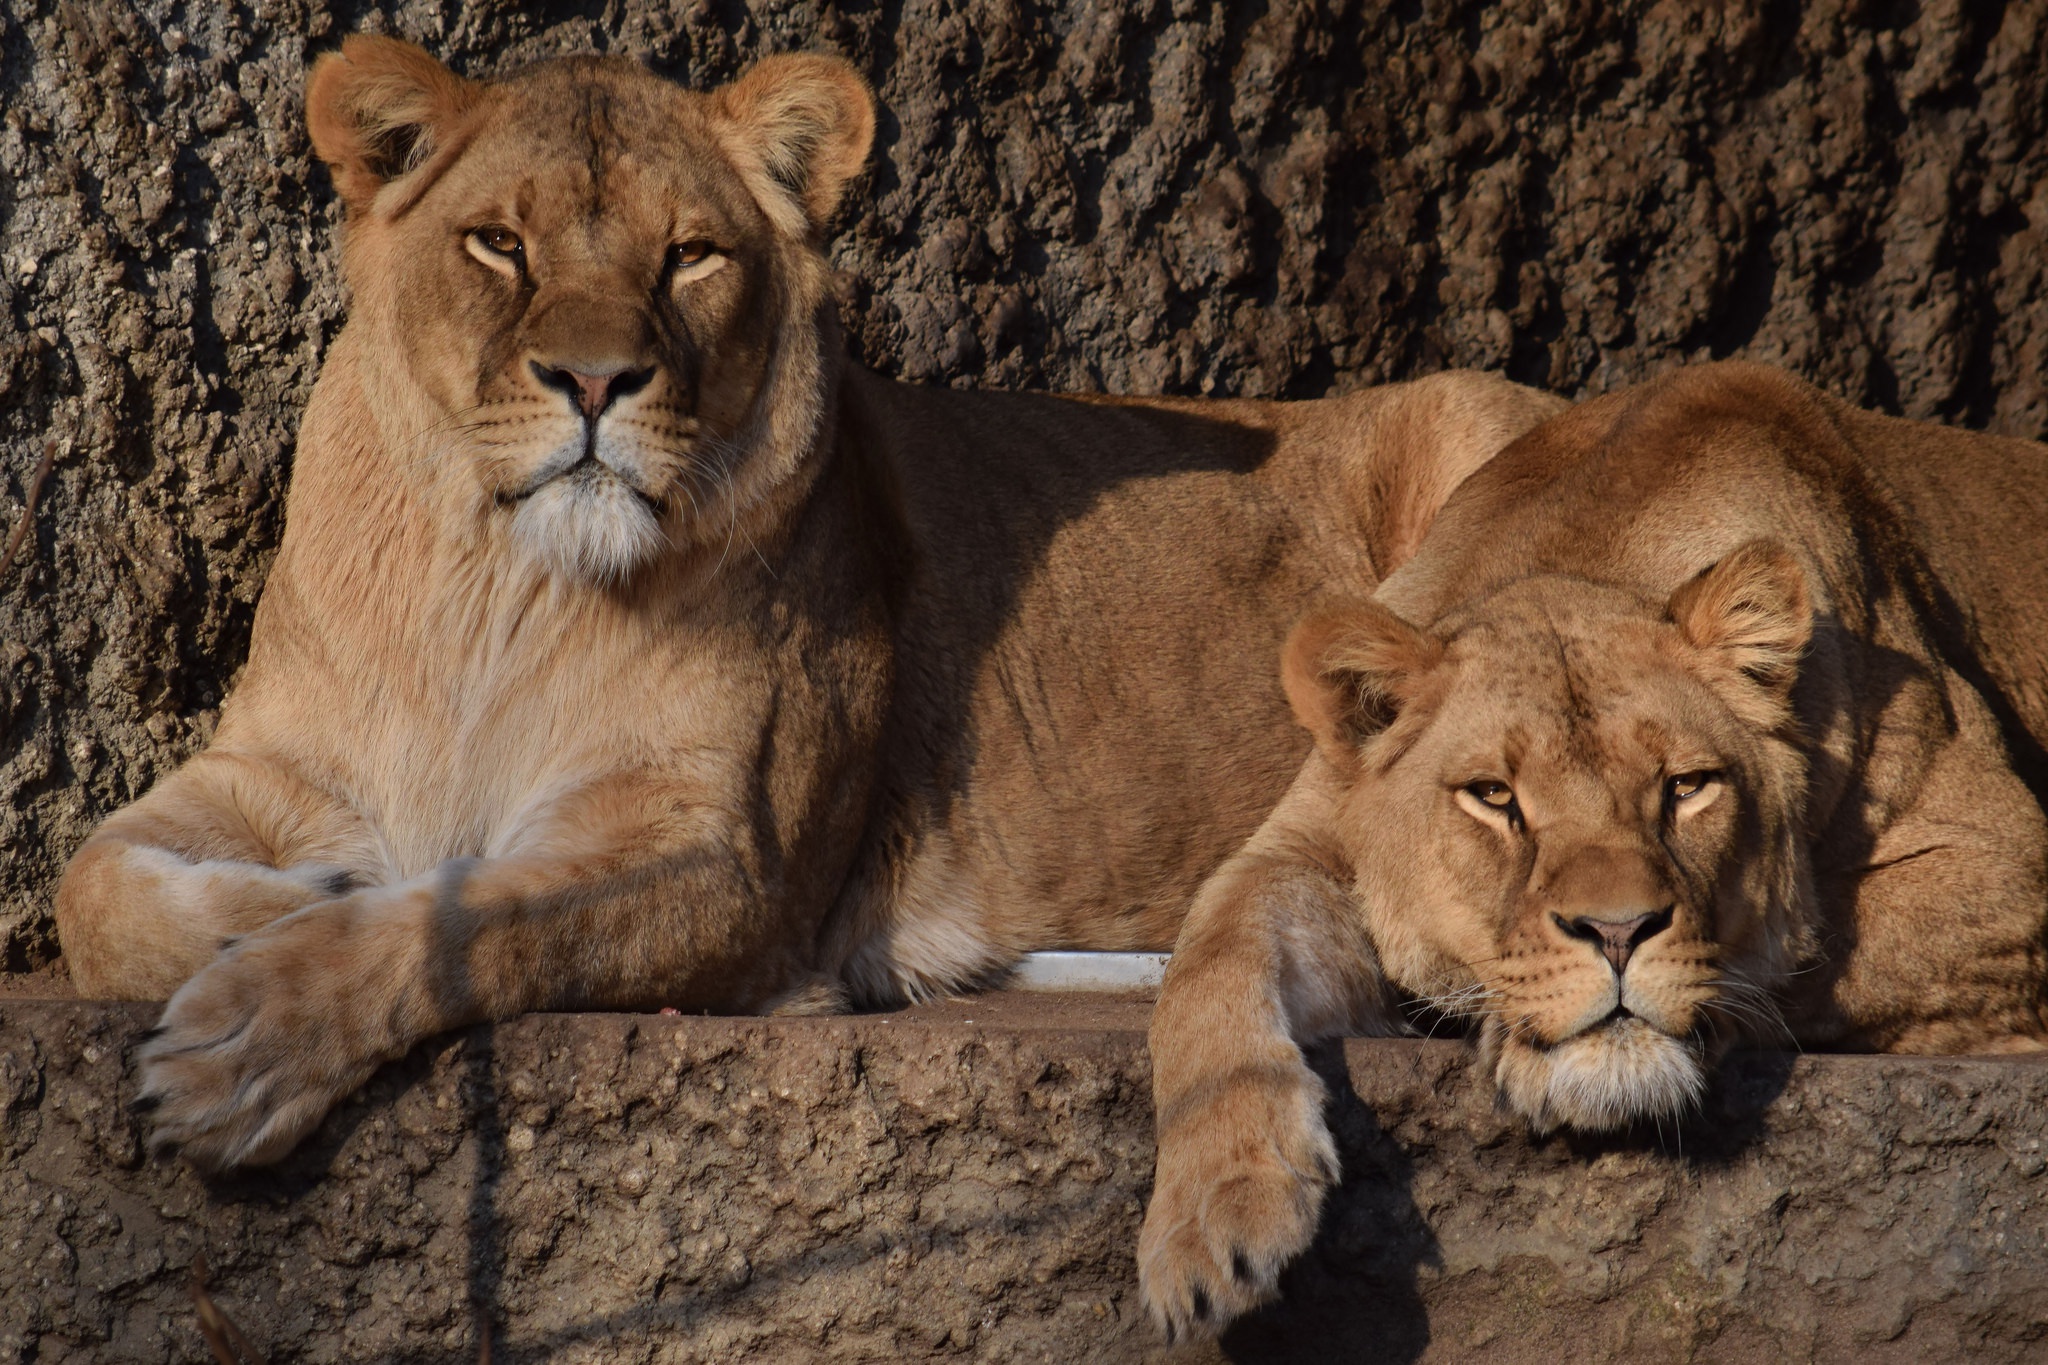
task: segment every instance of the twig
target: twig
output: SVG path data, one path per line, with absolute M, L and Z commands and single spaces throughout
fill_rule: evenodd
M 208 1270 L 202 1253 L 195 1253 L 191 1269 L 190 1292 L 197 1310 L 199 1330 L 218 1365 L 267 1365 L 266 1360 L 234 1323 L 212 1299 L 205 1287 Z
M 19 547 L 33 522 L 41 490 L 52 469 L 57 449 L 57 440 L 51 437 L 45 443 L 41 457 L 27 485 L 24 506 L 20 520 L 0 553 L 0 582 L 4 582 Z

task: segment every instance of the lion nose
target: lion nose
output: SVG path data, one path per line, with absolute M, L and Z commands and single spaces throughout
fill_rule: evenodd
M 570 396 L 586 419 L 594 421 L 616 399 L 643 388 L 653 376 L 652 367 L 637 370 L 623 367 L 603 373 L 590 373 L 567 367 L 550 367 L 533 360 L 530 364 L 533 373 L 542 384 Z
M 1567 922 L 1561 917 L 1555 917 L 1560 928 L 1570 936 L 1597 944 L 1618 977 L 1624 972 L 1633 953 L 1643 943 L 1670 926 L 1673 912 L 1668 908 L 1619 920 L 1590 915 L 1577 917 Z

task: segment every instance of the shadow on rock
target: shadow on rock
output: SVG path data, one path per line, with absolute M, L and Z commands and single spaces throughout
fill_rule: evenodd
M 1437 1241 L 1415 1203 L 1413 1163 L 1398 1141 L 1384 1129 L 1352 1085 L 1341 1044 L 1331 1043 L 1307 1051 L 1308 1063 L 1326 1082 L 1331 1098 L 1325 1114 L 1338 1144 L 1344 1179 L 1326 1202 L 1315 1243 L 1283 1276 L 1281 1301 L 1235 1324 L 1221 1339 L 1224 1356 L 1234 1362 L 1355 1362 L 1359 1365 L 1416 1361 L 1431 1340 L 1418 1280 L 1421 1268 L 1439 1264 Z
M 1619 1132 L 1586 1134 L 1566 1130 L 1551 1137 L 1575 1158 L 1586 1161 L 1611 1152 L 1639 1153 L 1673 1160 L 1697 1169 L 1729 1165 L 1768 1136 L 1767 1113 L 1789 1084 L 1798 1054 L 1775 1051 L 1735 1051 L 1720 1062 L 1702 1105 L 1673 1124 L 1641 1123 Z
M 1421 1358 L 1432 1338 L 1422 1273 L 1442 1267 L 1438 1241 L 1417 1203 L 1415 1164 L 1399 1134 L 1389 1131 L 1358 1091 L 1340 1043 L 1312 1049 L 1307 1059 L 1330 1089 L 1327 1117 L 1338 1143 L 1345 1179 L 1327 1200 L 1315 1243 L 1283 1276 L 1281 1300 L 1235 1325 L 1220 1341 L 1226 1359 L 1242 1363 L 1354 1362 L 1358 1365 L 1403 1365 Z M 1791 1080 L 1797 1057 L 1778 1052 L 1738 1052 L 1725 1059 L 1702 1109 L 1677 1125 L 1647 1125 L 1613 1134 L 1534 1137 L 1510 1114 L 1499 1112 L 1497 1130 L 1482 1120 L 1472 1131 L 1482 1146 L 1499 1147 L 1510 1162 L 1587 1164 L 1604 1153 L 1627 1152 L 1696 1169 L 1730 1164 L 1767 1136 L 1767 1113 Z M 1457 1089 L 1484 1084 L 1473 1071 L 1461 1065 L 1452 1071 Z M 1486 1107 L 1487 1097 L 1470 1092 L 1461 1102 Z

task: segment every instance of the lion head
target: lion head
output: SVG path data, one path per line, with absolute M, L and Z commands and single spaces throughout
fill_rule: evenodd
M 626 580 L 666 551 L 731 539 L 763 508 L 799 491 L 829 386 L 826 265 L 817 247 L 823 228 L 868 152 L 875 120 L 868 88 L 845 62 L 821 56 L 774 56 L 714 93 L 688 92 L 624 57 L 547 62 L 496 82 L 464 80 L 409 43 L 357 35 L 318 62 L 308 84 L 308 128 L 348 210 L 343 267 L 353 295 L 351 356 L 369 416 L 402 466 L 426 471 L 458 520 L 520 549 L 550 573 L 587 583 Z
M 1772 988 L 1797 966 L 1806 865 L 1801 828 L 1806 769 L 1789 697 L 1812 624 L 1799 562 L 1769 541 L 1741 547 L 1663 601 L 1577 578 L 1543 575 L 1508 584 L 1421 629 L 1374 602 L 1329 607 L 1301 622 L 1288 643 L 1284 678 L 1294 709 L 1340 777 L 1333 836 L 1355 866 L 1359 901 L 1389 981 L 1439 1014 L 1477 1020 L 1481 1055 L 1507 1103 L 1538 1128 L 1609 1129 L 1682 1111 L 1701 1095 L 1709 1065 L 1731 1041 L 1770 1029 Z

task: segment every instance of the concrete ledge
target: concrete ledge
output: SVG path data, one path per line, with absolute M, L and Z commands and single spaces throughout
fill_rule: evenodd
M 488 1307 L 501 1361 L 980 1360 L 1122 1361 L 1167 1358 L 1137 1306 L 1132 1253 L 1153 1161 L 1142 1002 L 1006 995 L 887 1015 L 815 1020 L 539 1015 L 437 1041 L 379 1077 L 279 1171 L 207 1186 L 182 1167 L 142 1156 L 139 1126 L 121 1111 L 127 1043 L 153 1008 L 0 998 L 0 1361 L 202 1361 L 185 1268 L 203 1250 L 218 1301 L 275 1361 L 474 1361 L 472 1300 Z M 1496 1115 L 1459 1044 L 1354 1041 L 1316 1058 L 1331 1081 L 1347 1180 L 1281 1308 L 1175 1360 L 2023 1360 L 2048 1352 L 2048 1065 L 2031 1061 L 1753 1056 L 1733 1067 L 1705 1115 L 1672 1141 L 1532 1142 Z

